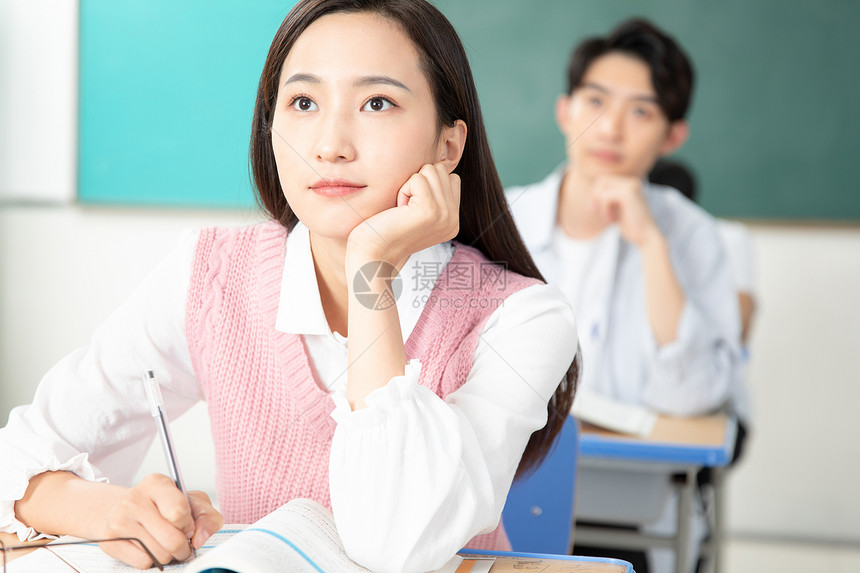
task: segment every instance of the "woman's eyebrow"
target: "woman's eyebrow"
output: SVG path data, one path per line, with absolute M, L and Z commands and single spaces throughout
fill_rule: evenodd
M 314 84 L 318 84 L 322 83 L 322 79 L 317 76 L 312 74 L 302 73 L 296 73 L 291 76 L 285 81 L 283 85 L 285 86 L 291 83 L 296 83 L 301 82 Z
M 362 87 L 381 84 L 390 85 L 407 91 L 413 93 L 405 84 L 389 76 L 381 75 L 372 75 L 370 76 L 363 76 L 357 79 L 352 83 L 356 87 Z M 296 73 L 289 77 L 283 84 L 285 86 L 292 83 L 298 83 L 321 84 L 325 82 L 319 76 L 308 73 Z
M 357 79 L 354 83 L 355 87 L 360 87 L 381 84 L 389 85 L 403 89 L 411 93 L 411 90 L 401 82 L 388 76 L 380 75 L 376 75 L 372 76 L 365 76 Z

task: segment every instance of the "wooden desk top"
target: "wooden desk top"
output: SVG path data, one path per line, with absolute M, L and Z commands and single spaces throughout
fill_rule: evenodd
M 547 556 L 525 553 L 515 553 L 495 555 L 490 551 L 473 554 L 466 550 L 459 553 L 464 559 L 454 573 L 469 573 L 475 561 L 469 559 L 470 555 L 479 559 L 492 555 L 494 560 L 490 573 L 518 573 L 531 571 L 542 573 L 630 573 L 633 569 L 626 561 L 608 560 L 616 562 L 608 562 L 592 561 L 593 557 L 579 557 L 567 555 L 559 555 L 557 559 L 548 559 Z
M 730 461 L 733 453 L 736 424 L 723 413 L 701 417 L 683 418 L 660 415 L 650 435 L 646 438 L 613 432 L 583 422 L 581 436 L 581 457 L 585 460 L 615 459 L 677 464 L 703 467 L 726 466 Z
M 582 437 L 588 435 L 606 437 L 616 439 L 627 439 L 635 441 L 657 443 L 669 443 L 681 445 L 721 447 L 725 441 L 727 418 L 725 414 L 715 414 L 707 416 L 687 418 L 659 415 L 652 431 L 648 437 L 642 438 L 637 436 L 619 433 L 582 422 Z

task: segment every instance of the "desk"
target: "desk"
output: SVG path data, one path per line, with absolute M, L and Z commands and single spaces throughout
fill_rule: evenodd
M 624 435 L 583 424 L 576 500 L 575 505 L 577 518 L 610 523 L 640 523 L 655 520 L 673 486 L 679 490 L 676 536 L 667 537 L 632 531 L 607 529 L 589 526 L 576 526 L 575 541 L 586 545 L 640 549 L 663 547 L 674 549 L 676 557 L 676 572 L 682 572 L 687 561 L 691 515 L 695 496 L 697 472 L 703 467 L 722 468 L 731 461 L 737 428 L 734 420 L 722 414 L 696 418 L 659 417 L 651 434 L 646 438 Z M 718 502 L 711 542 L 706 548 L 719 568 L 720 534 L 722 527 L 722 512 Z M 683 483 L 673 485 L 667 477 L 672 474 L 684 475 Z M 718 469 L 715 473 L 715 487 L 723 477 Z
M 526 553 L 490 551 L 484 550 L 471 550 L 467 549 L 458 553 L 464 558 L 493 556 L 495 560 L 489 573 L 520 573 L 524 571 L 538 571 L 542 573 L 635 573 L 630 563 L 621 560 L 565 555 L 553 555 Z M 470 570 L 470 565 L 461 565 L 456 573 L 466 572 Z

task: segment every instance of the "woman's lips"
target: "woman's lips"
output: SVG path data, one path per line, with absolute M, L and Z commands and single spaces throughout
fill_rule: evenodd
M 322 196 L 329 197 L 342 196 L 356 192 L 366 187 L 365 185 L 342 179 L 324 179 L 318 181 L 310 186 L 310 189 L 317 194 Z

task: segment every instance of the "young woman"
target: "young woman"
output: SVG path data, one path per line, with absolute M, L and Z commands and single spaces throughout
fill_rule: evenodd
M 90 346 L 66 358 L 44 377 L 32 405 L 14 410 L 0 436 L 0 528 L 30 539 L 40 534 L 71 534 L 94 539 L 122 536 L 139 537 L 161 563 L 186 557 L 224 522 L 252 522 L 294 497 L 309 497 L 332 508 L 343 543 L 354 560 L 376 571 L 420 571 L 438 567 L 463 546 L 508 548 L 500 516 L 512 478 L 540 461 L 567 416 L 578 373 L 576 326 L 569 305 L 556 288 L 545 285 L 514 227 L 491 156 L 468 63 L 454 29 L 438 11 L 423 0 L 311 0 L 298 3 L 277 31 L 261 76 L 253 122 L 250 155 L 258 196 L 273 221 L 244 229 L 213 228 L 191 233 L 95 335 Z M 153 433 L 140 373 L 147 368 L 159 373 L 171 416 L 182 412 L 197 400 L 207 399 L 216 451 L 219 513 L 202 493 L 192 492 L 187 500 L 165 476 L 154 475 L 126 488 Z M 133 565 L 146 568 L 152 561 L 134 543 L 111 543 L 104 550 Z M 398 280 L 410 293 L 398 298 Z

